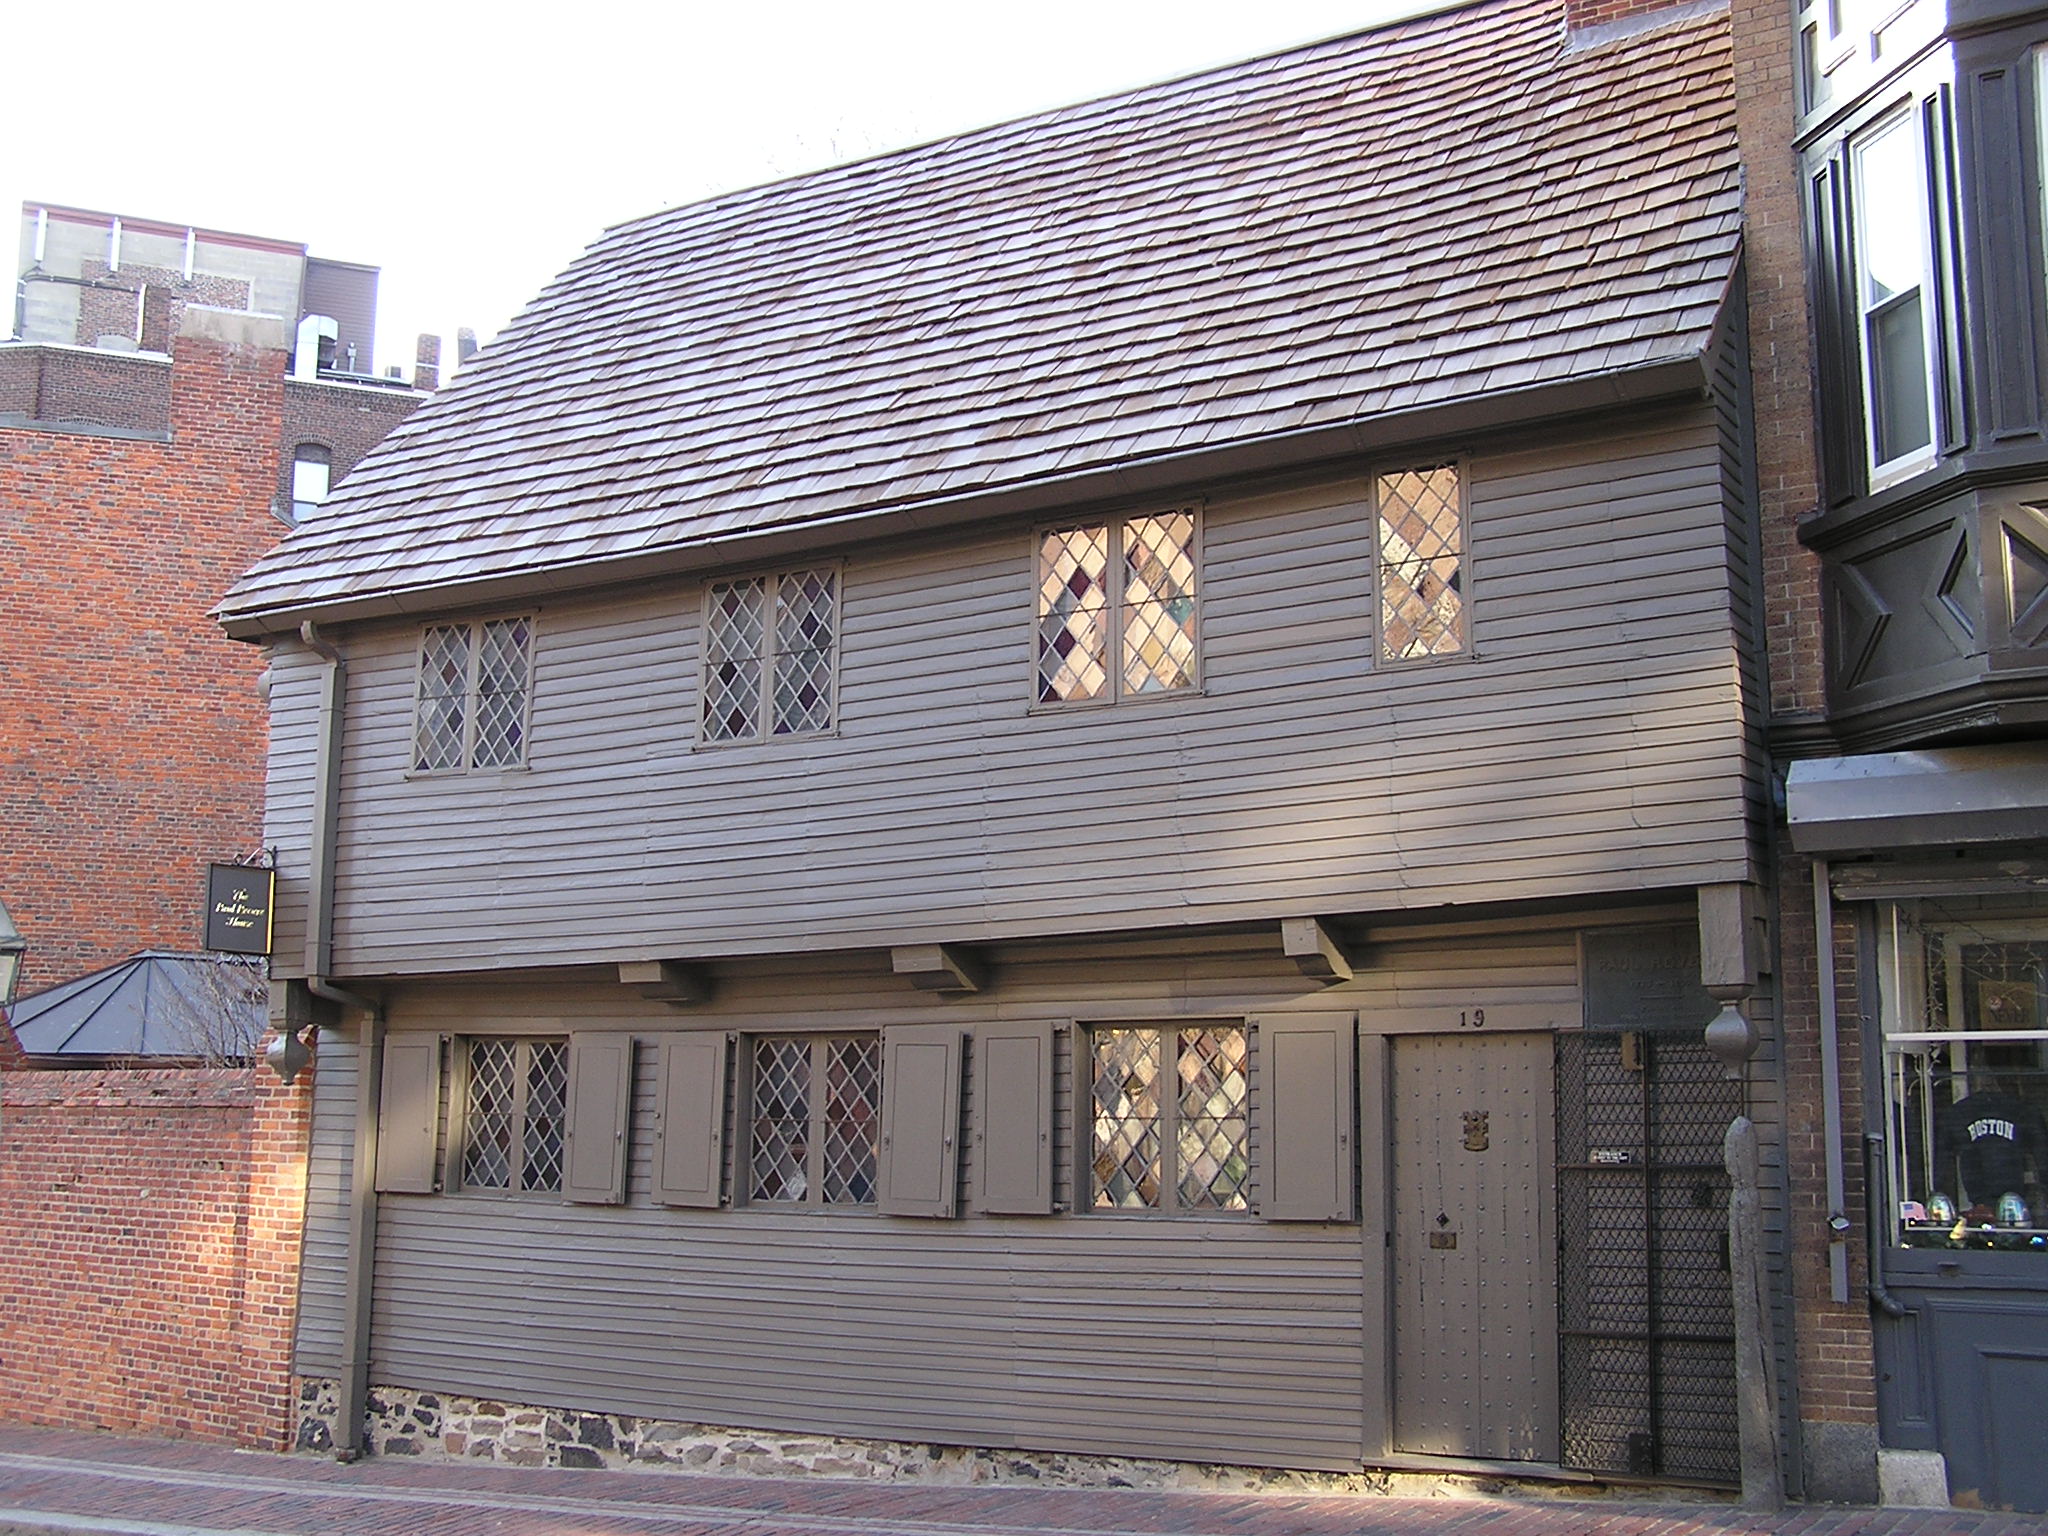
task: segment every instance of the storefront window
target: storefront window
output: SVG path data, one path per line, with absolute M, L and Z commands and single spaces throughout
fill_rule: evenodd
M 2048 992 L 2048 914 L 1964 900 L 1893 904 L 1881 909 L 1880 982 L 1884 1011 L 1888 1153 L 1897 1240 L 1908 1246 L 2031 1251 L 2048 1258 Z

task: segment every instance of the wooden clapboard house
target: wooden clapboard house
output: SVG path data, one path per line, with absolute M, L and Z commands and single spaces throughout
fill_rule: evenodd
M 1479 3 L 657 215 L 609 231 L 223 602 L 225 627 L 271 652 L 270 838 L 281 858 L 278 973 L 290 1022 L 321 1021 L 298 1370 L 339 1384 L 344 1442 L 370 1385 L 756 1429 L 1305 1467 L 1505 1463 L 1717 1481 L 1736 1473 L 1720 1134 L 1745 1099 L 1771 1141 L 1780 1117 L 1769 1041 L 1746 1085 L 1723 1083 L 1698 1043 L 1714 981 L 1770 1032 L 1771 1003 L 1739 941 L 1764 801 L 1737 194 L 1725 11 L 1696 5 L 1576 30 L 1549 0 Z

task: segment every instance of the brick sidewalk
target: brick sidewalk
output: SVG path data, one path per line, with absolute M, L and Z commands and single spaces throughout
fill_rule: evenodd
M 1802 1507 L 1774 1517 L 1755 1517 L 1722 1505 L 1277 1494 L 1221 1494 L 862 1483 L 853 1481 L 509 1468 L 455 1461 L 378 1459 L 346 1467 L 325 1459 L 236 1452 L 208 1446 L 0 1426 L 0 1536 L 91 1533 L 95 1536 L 970 1536 L 1472 1536 L 1722 1536 L 1726 1533 L 1781 1533 L 1785 1536 L 2048 1536 L 2048 1518 L 1991 1513 Z

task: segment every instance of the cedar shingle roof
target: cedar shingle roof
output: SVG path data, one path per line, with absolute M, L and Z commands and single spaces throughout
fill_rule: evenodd
M 1739 214 L 1725 9 L 1674 11 L 1670 26 L 1570 50 L 1556 0 L 1482 0 L 1476 4 L 644 218 L 605 233 L 451 386 L 402 425 L 323 509 L 241 580 L 220 610 L 229 622 L 548 569 L 572 584 L 581 568 L 768 528 L 889 510 L 1070 474 L 1695 357 L 1703 351 L 1737 261 Z

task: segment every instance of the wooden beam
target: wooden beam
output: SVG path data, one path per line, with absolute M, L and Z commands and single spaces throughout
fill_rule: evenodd
M 702 1003 L 709 1000 L 712 990 L 710 973 L 705 967 L 673 961 L 621 962 L 618 967 L 620 983 L 635 987 L 646 998 L 679 1006 Z
M 897 946 L 891 950 L 892 968 L 896 974 L 907 977 L 920 990 L 972 992 L 981 990 L 986 983 L 986 968 L 980 961 L 965 951 L 949 945 Z
M 1284 953 L 1295 961 L 1304 976 L 1329 984 L 1352 980 L 1354 972 L 1354 961 L 1320 919 L 1310 917 L 1282 918 L 1281 929 Z

